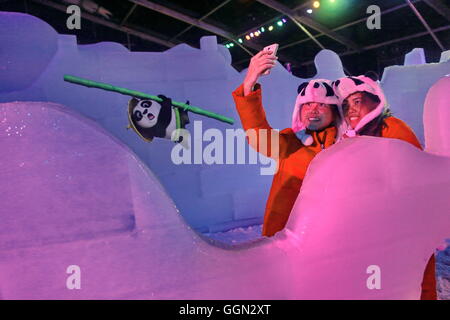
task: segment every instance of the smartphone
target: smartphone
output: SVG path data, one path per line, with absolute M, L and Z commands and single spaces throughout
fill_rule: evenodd
M 280 44 L 275 43 L 275 44 L 270 45 L 263 48 L 263 51 L 270 51 L 272 52 L 271 56 L 276 56 L 279 45 Z M 267 75 L 270 74 L 270 69 L 267 69 L 264 73 L 263 71 L 263 75 Z

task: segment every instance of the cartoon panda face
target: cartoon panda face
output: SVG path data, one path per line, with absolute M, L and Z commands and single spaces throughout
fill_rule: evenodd
M 141 100 L 133 109 L 133 113 L 132 115 L 133 119 L 137 126 L 144 128 L 150 128 L 156 125 L 161 108 L 160 104 L 154 101 L 148 100 Z
M 318 90 L 319 91 L 321 96 L 326 97 L 331 97 L 335 96 L 334 90 L 333 89 L 331 85 L 324 81 L 316 80 L 318 81 L 314 81 L 304 82 L 298 87 L 297 92 L 300 96 L 304 96 L 308 94 L 308 91 L 310 95 L 312 91 Z

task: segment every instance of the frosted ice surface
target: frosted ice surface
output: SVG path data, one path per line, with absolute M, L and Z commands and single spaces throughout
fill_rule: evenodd
M 415 65 L 426 64 L 425 54 L 423 48 L 416 48 L 412 50 L 405 55 L 404 65 L 406 66 L 409 65 Z
M 321 153 L 313 162 L 286 230 L 271 239 L 262 239 L 237 249 L 218 247 L 212 241 L 198 235 L 189 228 L 156 178 L 135 156 L 130 150 L 95 123 L 60 105 L 45 103 L 16 102 L 0 104 L 0 143 L 8 153 L 1 161 L 0 191 L 2 195 L 2 214 L 0 258 L 0 296 L 6 299 L 89 299 L 94 298 L 175 299 L 214 299 L 387 298 L 418 299 L 422 272 L 432 251 L 450 232 L 448 189 L 450 185 L 449 175 L 442 174 L 450 166 L 450 159 L 422 152 L 401 141 L 369 137 L 350 139 Z M 366 285 L 368 265 L 380 265 L 382 290 L 369 290 Z M 77 264 L 81 270 L 81 290 L 68 290 L 66 268 Z
M 346 140 L 319 154 L 311 163 L 301 191 L 290 217 L 285 234 L 297 238 L 297 254 L 303 256 L 317 264 L 305 264 L 306 269 L 299 271 L 300 276 L 294 276 L 297 288 L 304 283 L 303 272 L 322 274 L 321 283 L 328 281 L 335 289 L 326 294 L 318 286 L 310 292 L 310 297 L 327 297 L 338 296 L 344 298 L 356 297 L 413 299 L 420 297 L 420 285 L 426 263 L 431 255 L 450 233 L 450 201 L 448 194 L 450 179 L 450 158 L 437 156 L 418 150 L 406 142 L 394 139 L 367 137 L 359 137 Z M 382 276 L 382 290 L 369 290 L 361 284 L 367 279 L 366 268 L 372 265 L 380 266 Z M 329 265 L 319 263 L 323 258 Z M 327 272 L 331 267 L 335 271 Z
M 345 76 L 342 63 L 339 56 L 334 52 L 327 49 L 323 49 L 316 55 L 314 60 L 317 71 L 317 73 L 313 78 L 320 78 L 334 80 Z
M 304 221 L 297 225 L 299 233 L 286 231 L 274 239 L 257 240 L 254 229 L 240 229 L 241 235 L 210 235 L 213 240 L 197 236 L 182 219 L 172 199 L 192 227 L 212 231 L 246 222 L 260 223 L 272 177 L 259 175 L 260 165 L 211 166 L 207 165 L 176 166 L 170 161 L 171 141 L 157 141 L 147 144 L 125 129 L 127 122 L 125 109 L 128 97 L 72 85 L 62 81 L 63 74 L 70 74 L 154 94 L 163 93 L 178 101 L 190 100 L 192 104 L 235 118 L 236 124 L 231 126 L 203 118 L 203 128 L 241 128 L 230 93 L 242 82 L 246 70 L 239 73 L 231 67 L 231 54 L 212 37 L 201 38 L 201 51 L 183 43 L 164 52 L 132 52 L 116 42 L 78 46 L 74 35 L 58 35 L 47 23 L 32 16 L 19 13 L 0 12 L 0 38 L 3 45 L 0 51 L 0 101 L 52 101 L 65 106 L 48 103 L 17 103 L 0 105 L 0 142 L 7 156 L 0 157 L 2 206 L 0 232 L 0 297 L 7 298 L 276 298 L 349 297 L 350 291 L 335 291 L 342 287 L 352 289 L 356 297 L 417 298 L 417 282 L 426 257 L 430 255 L 425 229 L 440 237 L 440 229 L 429 226 L 426 217 L 423 232 L 413 232 L 400 236 L 410 213 L 416 223 L 433 198 L 438 205 L 431 215 L 446 205 L 439 197 L 448 187 L 446 160 L 435 155 L 404 150 L 403 174 L 396 172 L 395 150 L 383 159 L 383 170 L 370 168 L 358 175 L 341 176 L 324 180 L 322 206 L 335 200 L 333 190 L 363 190 L 371 207 L 367 212 L 377 217 L 376 223 L 393 222 L 400 234 L 381 233 L 379 240 L 367 225 L 360 227 L 370 235 L 361 241 L 358 227 L 347 234 L 355 241 L 349 250 L 343 234 L 328 233 L 321 243 L 313 231 L 322 215 L 333 214 L 326 210 L 319 215 L 309 207 L 311 198 L 306 197 L 297 204 L 306 208 Z M 441 63 L 389 67 L 385 70 L 382 84 L 395 115 L 406 121 L 424 143 L 423 124 L 425 120 L 427 151 L 448 156 L 448 110 L 441 95 L 428 97 L 423 118 L 423 107 L 427 92 L 446 92 L 447 80 L 442 80 L 429 91 L 439 78 L 450 72 L 449 52 L 442 52 Z M 269 122 L 277 129 L 289 126 L 297 85 L 306 80 L 295 77 L 278 64 L 270 76 L 263 78 L 263 100 Z M 318 166 L 344 168 L 348 159 L 333 150 L 350 149 L 359 156 L 372 158 L 378 143 L 383 150 L 402 142 L 377 142 L 356 140 L 329 150 L 329 156 L 322 156 Z M 416 241 L 421 241 L 417 250 L 395 271 L 392 263 L 403 263 L 395 258 L 385 265 L 381 265 L 383 291 L 365 290 L 365 263 L 384 264 L 377 250 L 388 250 L 388 256 L 402 256 L 416 246 Z M 315 58 L 317 78 L 338 78 L 344 75 L 339 57 L 333 51 L 323 50 Z M 358 202 L 346 199 L 335 208 L 342 220 L 330 219 L 323 227 L 339 230 L 352 223 Z M 81 265 L 83 291 L 69 290 L 65 287 L 67 265 Z M 408 192 L 415 196 L 407 213 L 401 211 L 397 221 L 388 221 L 398 207 L 397 198 L 403 202 Z M 442 174 L 438 181 L 433 174 L 423 180 L 418 179 L 431 166 Z M 234 246 L 246 245 L 238 251 L 221 248 L 227 240 Z M 367 251 L 359 265 L 349 265 L 361 251 Z M 404 267 L 406 273 L 393 285 L 393 276 Z M 391 215 L 378 217 L 376 208 L 386 209 Z M 309 242 L 314 243 L 314 252 L 302 251 Z M 331 270 L 325 266 L 324 257 L 333 262 Z M 373 195 L 389 200 L 373 203 Z M 272 279 L 265 287 L 260 287 L 261 279 Z M 393 245 L 374 246 L 380 239 Z M 313 180 L 318 170 L 310 169 L 309 177 Z M 355 226 L 370 222 L 356 219 Z M 350 270 L 357 272 L 357 277 L 349 275 Z M 425 203 L 412 207 L 420 199 Z M 86 117 L 81 117 L 69 110 L 74 110 Z
M 26 14 L 11 12 L 0 12 L 0 42 L 2 45 L 2 50 L 0 50 L 0 59 L 1 63 L 0 72 L 0 93 L 18 90 L 22 90 L 33 84 L 46 68 L 56 53 L 58 48 L 57 33 L 51 26 L 37 18 Z M 37 30 L 40 32 L 29 32 L 32 30 Z
M 425 98 L 428 91 L 440 78 L 450 73 L 450 61 L 443 61 L 439 63 L 416 64 L 401 66 L 391 66 L 384 69 L 381 85 L 385 94 L 389 106 L 395 117 L 399 118 L 406 122 L 414 131 L 420 142 L 424 145 L 424 129 L 423 125 L 424 107 Z
M 450 60 L 450 50 L 445 50 L 447 51 L 444 51 L 441 53 L 440 62 L 444 62 Z
M 224 46 L 218 45 L 216 37 L 202 37 L 200 49 L 181 44 L 162 52 L 131 52 L 121 44 L 108 42 L 79 46 L 75 36 L 59 34 L 45 22 L 33 16 L 20 13 L 0 12 L 0 38 L 3 45 L 0 51 L 0 102 L 23 101 L 50 101 L 64 105 L 95 121 L 115 137 L 128 146 L 157 177 L 189 223 L 198 230 L 226 230 L 230 225 L 251 220 L 255 223 L 261 222 L 272 176 L 260 176 L 261 164 L 233 165 L 214 165 L 200 164 L 181 166 L 174 165 L 169 157 L 174 143 L 156 139 L 150 144 L 143 142 L 132 132 L 125 129 L 127 122 L 126 108 L 129 97 L 104 91 L 77 86 L 63 81 L 63 74 L 69 74 L 156 95 L 162 94 L 182 102 L 189 100 L 191 104 L 236 119 L 236 124 L 230 125 L 190 113 L 191 122 L 202 120 L 203 130 L 214 128 L 221 130 L 242 128 L 230 93 L 242 82 L 246 71 L 238 72 L 231 65 L 231 54 Z M 395 115 L 409 123 L 423 143 L 423 103 L 428 89 L 442 76 L 450 72 L 450 60 L 444 63 L 393 67 L 386 69 L 382 84 Z M 261 78 L 263 89 L 263 101 L 269 123 L 275 128 L 281 129 L 289 127 L 298 85 L 307 80 L 296 77 L 286 71 L 281 64 L 277 64 L 270 76 Z M 342 62 L 337 54 L 329 50 L 321 50 L 313 60 L 318 73 L 313 77 L 334 79 L 344 76 Z M 208 142 L 202 142 L 203 149 L 207 146 Z M 219 186 L 217 180 L 223 181 Z
M 424 108 L 424 121 L 425 139 L 426 151 L 450 157 L 450 78 L 450 74 L 437 81 L 432 87 L 431 87 L 426 96 Z

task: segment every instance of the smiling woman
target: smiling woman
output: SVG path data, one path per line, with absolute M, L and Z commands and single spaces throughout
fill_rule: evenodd
M 301 107 L 300 121 L 305 124 L 306 128 L 314 131 L 321 130 L 331 125 L 335 117 L 336 112 L 332 112 L 334 108 L 337 112 L 337 106 L 329 104 L 313 102 L 304 103 Z
M 343 101 L 342 107 L 344 115 L 345 120 L 352 128 L 356 128 L 360 120 L 365 117 L 368 113 L 372 111 L 377 107 L 381 100 L 375 95 L 368 92 L 356 92 Z
M 273 236 L 277 232 L 283 229 L 287 221 L 297 196 L 299 192 L 309 164 L 317 153 L 331 146 L 335 141 L 337 129 L 333 120 L 337 120 L 337 108 L 331 108 L 332 104 L 337 106 L 338 100 L 333 90 L 331 81 L 326 79 L 316 79 L 300 84 L 297 90 L 297 96 L 293 111 L 291 128 L 287 128 L 279 132 L 278 156 L 277 161 L 280 169 L 274 176 L 269 196 L 266 205 L 262 234 L 266 236 Z M 262 103 L 262 94 L 261 85 L 257 83 L 258 79 L 271 63 L 264 55 L 263 51 L 252 57 L 244 82 L 232 93 L 238 113 L 245 131 L 251 130 L 256 133 L 256 144 L 251 144 L 251 138 L 248 143 L 257 151 L 265 155 L 270 148 L 261 141 L 269 141 L 268 137 L 275 131 L 268 123 Z M 334 115 L 332 110 L 335 109 Z

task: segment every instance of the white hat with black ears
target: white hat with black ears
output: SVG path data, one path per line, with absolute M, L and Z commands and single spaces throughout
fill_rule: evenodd
M 380 115 L 383 111 L 387 104 L 386 99 L 379 82 L 365 75 L 362 75 L 354 77 L 350 76 L 341 78 L 332 83 L 335 92 L 339 100 L 339 111 L 342 118 L 344 118 L 342 106 L 343 101 L 356 92 L 367 92 L 377 96 L 380 101 L 376 108 L 362 118 L 356 127 L 352 129 L 346 125 L 345 121 L 342 121 L 342 125 L 346 127 L 341 129 L 340 131 L 348 136 L 353 136 L 368 123 Z
M 298 95 L 296 99 L 295 105 L 292 117 L 292 129 L 305 146 L 313 144 L 313 139 L 311 135 L 307 134 L 305 125 L 301 122 L 300 118 L 301 106 L 305 103 L 314 102 L 321 103 L 338 105 L 339 101 L 333 89 L 331 81 L 326 79 L 315 79 L 308 82 L 304 82 L 297 88 Z

